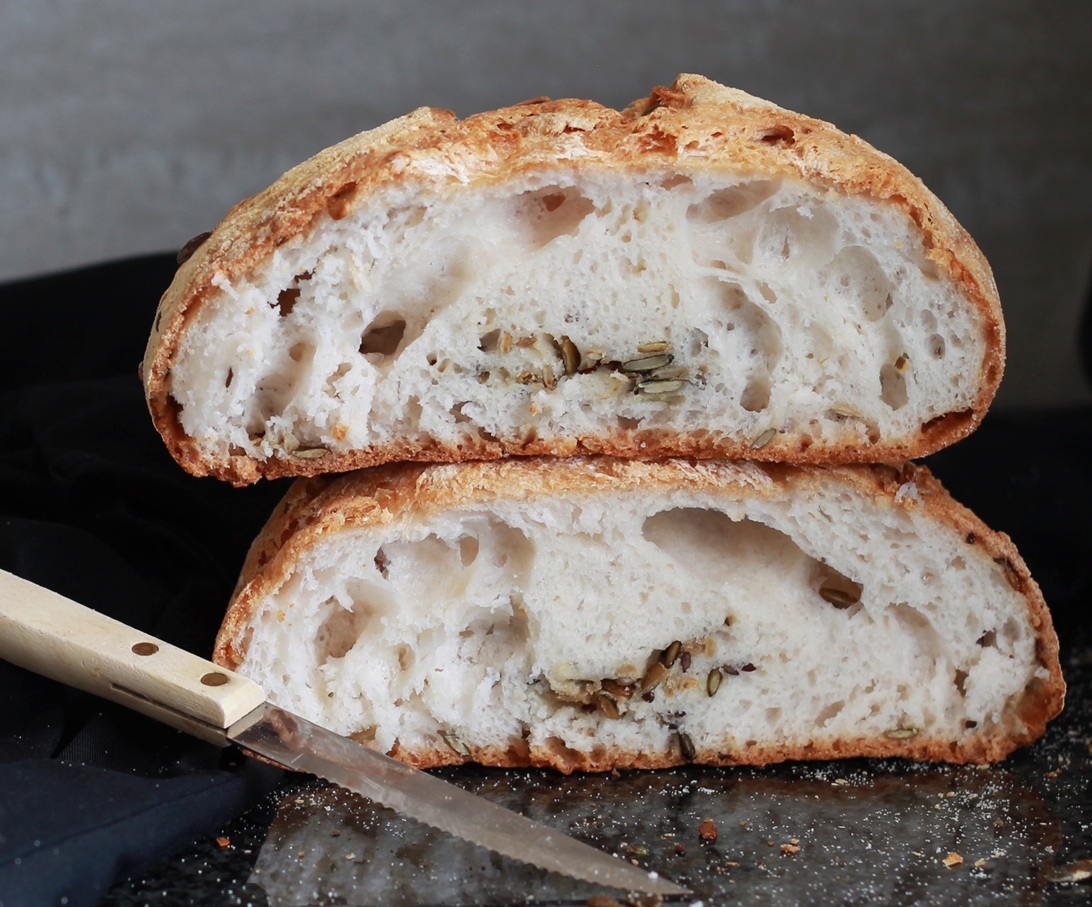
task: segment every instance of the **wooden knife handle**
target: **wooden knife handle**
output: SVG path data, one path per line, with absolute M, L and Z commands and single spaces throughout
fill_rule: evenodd
M 42 587 L 0 570 L 0 657 L 32 671 L 124 705 L 174 727 L 223 746 L 225 729 L 265 701 L 265 693 L 258 684 L 186 651 L 170 645 Z

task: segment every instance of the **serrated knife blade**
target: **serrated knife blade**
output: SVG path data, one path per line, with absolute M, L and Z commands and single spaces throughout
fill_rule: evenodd
M 442 780 L 368 748 L 266 702 L 227 731 L 228 738 L 249 750 L 287 767 L 321 776 L 409 817 L 514 859 L 579 879 L 619 889 L 671 895 L 687 894 L 688 890 L 565 835 Z
M 17 665 L 122 704 L 221 746 L 229 741 L 287 768 L 318 775 L 416 820 L 531 865 L 609 887 L 667 896 L 689 894 L 684 888 L 428 774 L 415 769 L 267 702 L 262 687 L 250 680 L 9 573 L 0 570 L 0 656 Z

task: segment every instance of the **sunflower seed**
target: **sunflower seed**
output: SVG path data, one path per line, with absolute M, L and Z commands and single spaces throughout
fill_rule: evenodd
M 330 452 L 328 449 L 317 447 L 315 448 L 299 448 L 291 452 L 294 457 L 306 459 L 315 459 L 323 457 Z
M 628 697 L 632 696 L 636 688 L 636 684 L 623 684 L 616 680 L 611 679 L 607 679 L 600 682 L 603 690 L 615 697 Z
M 722 679 L 722 675 L 719 669 L 713 668 L 709 673 L 707 679 L 707 692 L 710 697 L 714 696 L 719 688 Z
M 622 363 L 621 368 L 623 372 L 650 372 L 670 364 L 673 360 L 673 356 L 668 354 L 635 359 Z
M 682 731 L 677 732 L 679 742 L 680 750 L 683 757 L 687 762 L 692 762 L 696 756 L 696 751 L 693 743 L 690 737 Z
M 863 587 L 859 584 L 849 581 L 849 588 L 843 588 L 844 584 L 837 586 L 831 585 L 825 582 L 819 587 L 819 594 L 824 600 L 838 609 L 845 609 L 860 602 Z
M 620 718 L 621 714 L 615 701 L 609 696 L 602 694 L 598 694 L 596 698 L 599 709 L 605 714 L 607 718 L 614 720 Z
M 639 691 L 643 694 L 648 694 L 661 683 L 668 673 L 667 669 L 661 662 L 656 661 L 648 670 L 640 682 Z
M 211 232 L 204 232 L 192 238 L 184 244 L 181 250 L 177 253 L 176 262 L 180 266 L 186 262 L 194 253 L 198 248 L 206 242 L 211 235 Z
M 458 754 L 468 758 L 471 754 L 469 747 L 454 734 L 448 733 L 444 735 L 445 742 Z
M 725 665 L 723 669 L 725 673 L 731 676 L 739 676 L 739 670 L 735 667 L 731 665 Z
M 670 344 L 668 340 L 661 340 L 644 343 L 637 346 L 638 353 L 661 353 L 667 350 Z
M 653 379 L 640 382 L 637 386 L 637 391 L 642 394 L 649 395 L 658 395 L 672 393 L 681 389 L 686 383 L 681 380 L 663 380 Z
M 762 432 L 754 441 L 751 446 L 752 450 L 760 449 L 770 442 L 778 433 L 777 429 L 771 427 Z
M 836 416 L 843 418 L 851 418 L 860 419 L 860 414 L 856 408 L 845 402 L 841 401 L 836 401 L 828 410 Z
M 566 336 L 561 336 L 559 343 L 566 376 L 570 376 L 574 374 L 578 371 L 582 358 L 580 352 L 575 344 Z
M 919 729 L 912 727 L 898 727 L 885 731 L 885 736 L 892 739 L 909 739 L 915 737 L 919 734 Z
M 691 665 L 692 659 L 691 652 L 683 651 L 680 657 L 680 664 L 682 672 L 687 672 Z
M 681 647 L 681 641 L 675 640 L 665 649 L 660 658 L 660 663 L 666 668 L 671 668 L 675 663 L 679 655 Z
M 686 366 L 680 365 L 669 365 L 649 374 L 649 378 L 657 380 L 665 380 L 684 379 L 688 376 L 689 372 Z

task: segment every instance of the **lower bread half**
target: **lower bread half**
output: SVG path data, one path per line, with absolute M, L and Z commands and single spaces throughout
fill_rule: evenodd
M 624 461 L 601 457 L 439 465 L 408 464 L 297 482 L 255 543 L 217 641 L 215 660 L 259 682 L 277 704 L 421 768 L 472 761 L 501 766 L 542 765 L 565 771 L 663 767 L 680 763 L 763 764 L 787 759 L 885 755 L 960 762 L 995 761 L 1040 736 L 1065 696 L 1056 637 L 1042 596 L 1012 544 L 951 499 L 926 469 L 912 465 L 821 468 L 711 460 Z

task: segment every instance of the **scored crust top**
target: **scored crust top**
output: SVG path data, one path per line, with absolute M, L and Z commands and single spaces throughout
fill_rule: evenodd
M 926 257 L 955 284 L 981 316 L 987 353 L 978 376 L 978 393 L 971 412 L 948 414 L 929 427 L 918 444 L 885 451 L 888 456 L 915 457 L 949 444 L 973 431 L 997 390 L 1004 364 L 1004 329 L 994 279 L 982 253 L 939 200 L 903 166 L 857 137 L 843 133 L 830 124 L 792 112 L 696 75 L 680 75 L 672 86 L 657 88 L 622 112 L 589 101 L 540 99 L 459 120 L 450 112 L 426 107 L 331 147 L 286 173 L 269 188 L 236 206 L 183 265 L 160 302 L 141 370 L 152 419 L 177 460 L 196 475 L 215 473 L 240 485 L 267 476 L 346 470 L 387 459 L 346 453 L 318 461 L 259 465 L 248 457 L 234 456 L 213 465 L 184 432 L 171 394 L 171 369 L 184 331 L 204 303 L 219 292 L 218 286 L 252 272 L 288 239 L 332 218 L 338 220 L 352 212 L 357 201 L 381 185 L 414 181 L 441 195 L 465 185 L 494 185 L 526 173 L 573 167 L 628 174 L 669 166 L 681 172 L 723 169 L 802 179 L 846 194 L 883 200 L 905 213 L 921 229 Z M 394 450 L 399 458 L 463 459 L 458 450 Z M 762 452 L 762 459 L 789 459 L 776 440 Z M 601 452 L 631 454 L 630 445 L 605 446 Z M 531 447 L 520 453 L 569 453 Z M 504 451 L 482 450 L 476 456 L 499 456 Z

